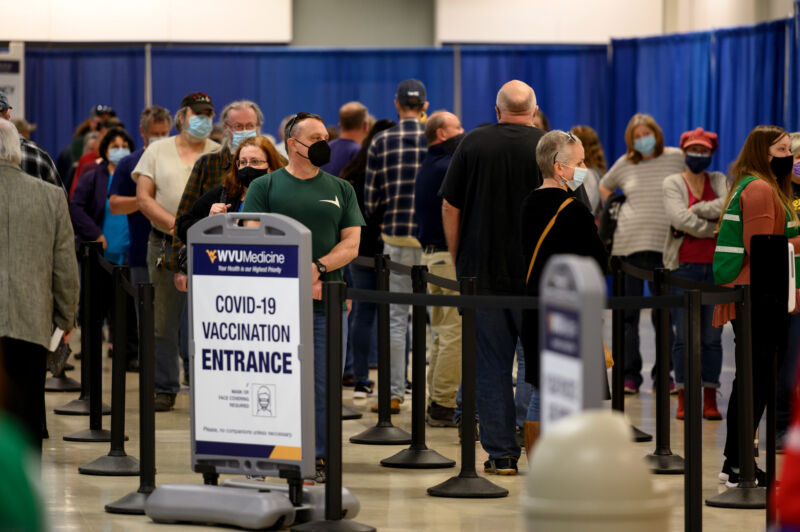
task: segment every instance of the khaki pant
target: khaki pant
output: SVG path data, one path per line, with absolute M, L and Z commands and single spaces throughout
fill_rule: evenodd
M 461 381 L 461 318 L 456 307 L 431 307 L 431 326 L 433 339 L 429 351 L 429 364 L 427 374 L 427 384 L 430 400 L 444 407 L 455 408 L 457 391 Z M 427 266 L 430 273 L 441 277 L 456 280 L 456 272 L 449 252 L 437 252 L 427 253 L 423 252 L 421 259 L 422 264 Z M 439 295 L 456 295 L 460 293 L 428 283 L 428 293 Z

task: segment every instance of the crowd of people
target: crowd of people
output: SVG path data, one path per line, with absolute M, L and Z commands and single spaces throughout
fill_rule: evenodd
M 68 335 L 75 322 L 78 286 L 75 247 L 81 241 L 100 241 L 107 261 L 129 266 L 132 282 L 152 282 L 155 290 L 156 411 L 171 410 L 182 384 L 188 385 L 186 231 L 201 218 L 226 212 L 283 213 L 311 229 L 317 481 L 325 479 L 325 329 L 321 282 L 344 280 L 356 288 L 375 288 L 375 271 L 351 263 L 355 257 L 385 253 L 394 262 L 426 265 L 431 273 L 451 279 L 474 277 L 481 295 L 537 295 L 545 263 L 554 254 L 570 253 L 591 257 L 605 273 L 611 254 L 640 269 L 668 268 L 677 277 L 731 286 L 750 282 L 750 236 L 763 233 L 785 235 L 800 252 L 797 211 L 800 194 L 800 137 L 775 126 L 758 126 L 750 133 L 728 175 L 707 171 L 720 141 L 715 133 L 698 128 L 682 133 L 677 147 L 670 146 L 657 122 L 647 114 L 634 114 L 625 131 L 626 152 L 608 167 L 597 132 L 586 124 L 552 132 L 529 84 L 513 79 L 500 88 L 494 105 L 497 121 L 466 132 L 455 114 L 443 109 L 431 113 L 424 83 L 411 79 L 400 82 L 393 97 L 398 119 L 375 119 L 361 101 L 343 104 L 335 128 L 314 113 L 300 112 L 280 121 L 279 141 L 262 131 L 266 119 L 255 101 L 229 102 L 219 114 L 217 141 L 212 139 L 216 109 L 208 93 L 194 92 L 184 96 L 174 117 L 160 105 L 143 109 L 139 125 L 140 147 L 110 106 L 96 105 L 55 162 L 19 129 L 36 127 L 23 121 L 15 128 L 7 99 L 0 93 L 0 174 L 9 184 L 3 213 L 21 209 L 20 216 L 4 216 L 0 234 L 31 242 L 29 262 L 15 254 L 16 269 L 3 253 L 1 286 L 25 301 L 7 298 L 0 310 L 4 371 L 32 400 L 6 402 L 37 438 L 41 438 L 44 355 L 54 323 Z M 539 433 L 539 318 L 537 312 L 482 308 L 477 310 L 477 407 L 480 443 L 488 455 L 484 472 L 505 475 L 517 473 L 522 442 L 529 453 Z M 456 309 L 433 307 L 430 313 L 427 422 L 434 426 L 460 426 L 461 319 Z M 777 356 L 781 370 L 778 419 L 781 438 L 789 427 L 800 319 L 765 307 L 753 311 L 754 413 L 757 427 L 766 400 L 763 384 L 769 356 Z M 345 363 L 342 382 L 361 400 L 374 393 L 368 370 L 376 365 L 376 305 L 354 301 L 343 311 Z M 704 307 L 702 315 L 703 417 L 722 420 L 717 401 L 722 361 L 721 326 L 736 319 L 733 304 Z M 391 412 L 400 413 L 408 390 L 409 306 L 390 305 Z M 637 394 L 643 383 L 638 311 L 625 311 L 625 393 Z M 720 478 L 732 485 L 738 484 L 738 398 L 734 387 L 727 411 L 727 436 Z M 684 328 L 681 310 L 672 310 L 672 361 L 678 420 L 684 417 Z M 614 195 L 619 209 L 611 248 L 598 236 L 597 225 L 606 202 Z M 136 313 L 130 310 L 129 370 L 137 370 Z M 411 292 L 411 278 L 391 272 L 390 291 Z M 643 282 L 626 275 L 625 295 L 643 294 Z M 430 293 L 453 294 L 450 290 L 430 285 Z M 764 328 L 764 320 L 781 324 L 779 329 Z M 787 447 L 800 447 L 796 438 L 784 440 Z M 511 382 L 516 359 L 517 385 Z M 18 356 L 26 348 L 36 356 Z

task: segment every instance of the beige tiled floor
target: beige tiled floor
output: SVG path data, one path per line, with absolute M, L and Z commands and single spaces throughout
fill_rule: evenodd
M 344 485 L 352 490 L 361 503 L 361 511 L 356 520 L 386 531 L 500 530 L 507 532 L 526 529 L 519 500 L 526 481 L 527 461 L 520 459 L 521 475 L 514 477 L 488 477 L 494 482 L 508 489 L 508 498 L 483 500 L 447 499 L 428 497 L 425 489 L 457 473 L 457 469 L 435 470 L 403 470 L 382 468 L 378 460 L 392 455 L 405 446 L 369 446 L 349 444 L 348 437 L 374 424 L 375 416 L 367 412 L 371 401 L 352 400 L 347 389 L 344 402 L 365 414 L 361 420 L 343 422 Z M 45 441 L 43 460 L 43 483 L 53 530 L 116 531 L 164 529 L 197 531 L 210 529 L 202 526 L 157 525 L 144 516 L 122 516 L 104 513 L 103 505 L 137 489 L 138 477 L 99 477 L 78 475 L 77 467 L 108 452 L 108 444 L 64 442 L 61 436 L 88 427 L 88 418 L 53 415 L 52 410 L 78 395 L 47 393 L 48 422 L 51 438 Z M 182 393 L 173 412 L 156 414 L 157 483 L 201 483 L 201 478 L 190 471 L 190 444 L 188 394 Z M 703 496 L 708 497 L 723 489 L 716 479 L 725 432 L 725 423 L 703 421 Z M 704 531 L 756 531 L 765 529 L 763 511 L 723 510 L 703 507 Z M 654 431 L 654 403 L 647 378 L 642 393 L 625 401 L 632 423 L 649 432 Z M 138 376 L 129 373 L 127 383 L 126 425 L 130 440 L 125 446 L 129 455 L 138 456 Z M 428 446 L 457 461 L 460 455 L 456 430 L 428 427 Z M 666 486 L 673 493 L 674 507 L 670 530 L 683 530 L 683 476 L 654 476 L 653 481 Z M 726 331 L 722 407 L 726 401 L 732 378 L 732 340 Z M 683 454 L 682 422 L 672 422 L 671 439 L 674 453 Z M 394 423 L 410 431 L 410 401 L 406 401 Z M 648 317 L 642 314 L 643 345 L 653 345 Z M 105 359 L 104 380 L 107 402 L 110 364 Z M 645 347 L 645 368 L 649 369 L 653 359 L 652 350 Z M 475 461 L 480 465 L 487 457 L 478 444 Z M 653 450 L 653 444 L 637 444 L 643 456 Z M 586 482 L 602 483 L 605 479 L 595 478 L 587 470 Z M 104 417 L 104 427 L 109 428 L 109 417 Z

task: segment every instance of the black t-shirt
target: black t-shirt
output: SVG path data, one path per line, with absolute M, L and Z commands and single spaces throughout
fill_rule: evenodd
M 494 124 L 477 128 L 465 136 L 454 154 L 440 192 L 448 203 L 461 210 L 459 241 L 456 260 L 457 276 L 477 277 L 478 291 L 495 293 L 520 294 L 524 287 L 525 273 L 523 263 L 520 234 L 520 210 L 523 199 L 541 183 L 541 175 L 535 159 L 536 145 L 545 132 L 533 127 L 513 124 Z
M 594 217 L 583 203 L 575 199 L 559 213 L 553 226 L 542 241 L 529 279 L 526 284 L 526 295 L 539 296 L 540 277 L 549 258 L 557 254 L 574 254 L 594 258 L 603 272 L 607 269 L 608 253 L 597 233 Z M 556 188 L 543 188 L 534 191 L 525 198 L 521 212 L 521 233 L 526 275 L 533 252 L 544 230 L 564 201 L 575 194 Z M 538 314 L 537 310 L 524 310 L 521 337 L 526 360 L 526 381 L 538 385 L 539 351 L 538 330 L 539 332 Z

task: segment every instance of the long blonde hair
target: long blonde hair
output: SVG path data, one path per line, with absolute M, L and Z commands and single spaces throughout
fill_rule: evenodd
M 784 129 L 777 126 L 767 125 L 759 125 L 752 130 L 745 141 L 739 155 L 731 167 L 731 175 L 733 179 L 733 183 L 728 192 L 725 202 L 726 208 L 741 181 L 748 176 L 754 176 L 768 183 L 794 221 L 799 221 L 791 202 L 792 194 L 791 177 L 789 175 L 778 178 L 772 170 L 769 161 L 769 148 L 788 134 Z M 722 221 L 725 210 L 718 221 L 718 228 Z

